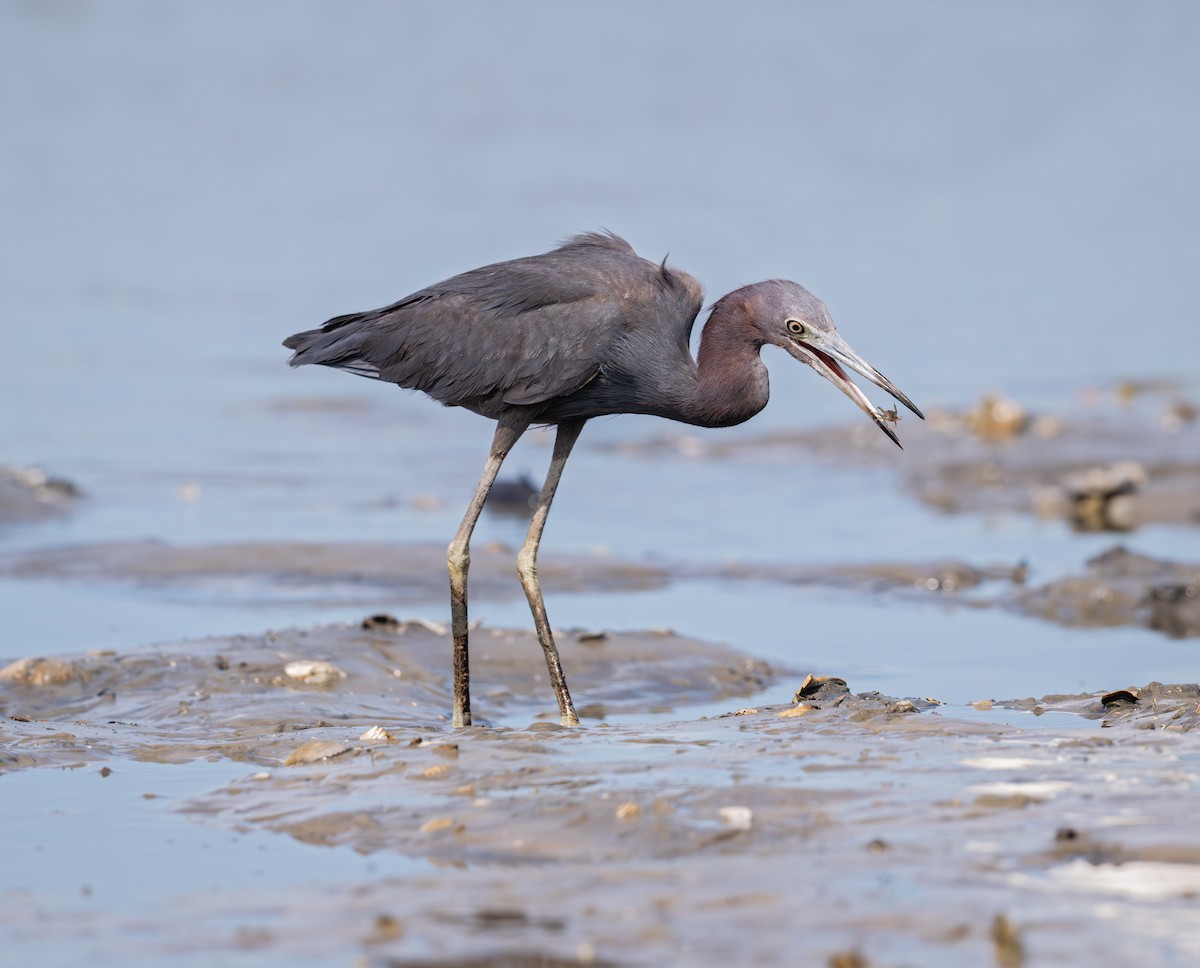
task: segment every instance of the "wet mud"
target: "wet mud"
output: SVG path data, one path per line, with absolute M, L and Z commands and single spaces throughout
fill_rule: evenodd
M 1015 597 L 1015 606 L 1025 613 L 1068 626 L 1099 627 L 1142 625 L 1173 637 L 1182 638 L 1200 636 L 1200 563 L 1173 562 L 1138 554 L 1117 546 L 1089 560 L 1083 574 L 1064 578 L 1020 592 Z
M 439 600 L 446 594 L 445 551 L 442 545 L 401 543 L 307 543 L 267 542 L 182 546 L 151 542 L 114 542 L 83 546 L 34 550 L 0 556 L 0 576 L 51 581 L 120 582 L 156 587 L 227 588 L 234 580 L 265 596 L 270 587 L 303 592 L 310 601 L 339 601 L 346 598 L 407 602 Z M 539 578 L 547 592 L 576 591 L 605 592 L 654 590 L 675 582 L 699 579 L 746 580 L 876 591 L 951 592 L 987 588 L 981 601 L 1001 600 L 1027 579 L 1023 563 L 974 564 L 959 560 L 803 565 L 761 565 L 749 562 L 713 563 L 632 562 L 607 555 L 564 555 L 557 553 L 539 558 Z M 522 592 L 515 573 L 515 549 L 494 542 L 471 550 L 471 597 L 483 599 L 519 598 Z
M 256 587 L 273 583 L 323 600 L 377 595 L 403 603 L 443 598 L 447 592 L 445 544 L 388 542 L 329 543 L 255 542 L 184 546 L 145 541 L 130 541 L 38 550 L 0 557 L 0 576 L 94 582 L 131 582 L 153 586 L 224 587 L 233 579 L 255 578 Z M 547 591 L 613 591 L 661 587 L 669 578 L 666 568 L 622 561 L 601 555 L 586 556 L 554 554 L 538 562 L 539 578 Z M 471 548 L 471 596 L 485 599 L 519 597 L 522 593 L 516 578 L 516 548 L 489 542 Z
M 433 623 L 373 616 L 361 623 L 182 642 L 127 653 L 99 652 L 77 657 L 22 657 L 0 670 L 0 767 L 70 766 L 113 755 L 157 762 L 183 762 L 206 755 L 264 764 L 286 760 L 303 744 L 346 741 L 380 725 L 392 732 L 440 727 L 447 722 L 451 703 L 449 631 Z M 621 632 L 559 631 L 560 651 L 571 674 L 581 719 L 594 724 L 623 713 L 663 713 L 687 704 L 714 702 L 759 691 L 775 678 L 770 666 L 730 648 L 662 631 Z M 540 648 L 532 632 L 477 627 L 472 634 L 472 700 L 477 723 L 558 717 Z M 353 748 L 373 745 L 369 735 Z
M 656 706 L 725 697 L 729 712 L 708 717 L 567 729 L 550 722 L 451 730 L 437 724 L 450 699 L 433 661 L 444 662 L 449 642 L 436 628 L 375 618 L 370 623 L 174 645 L 129 655 L 19 661 L 1 673 L 0 769 L 90 764 L 94 782 L 107 782 L 97 765 L 135 760 L 175 763 L 203 756 L 235 760 L 231 781 L 175 805 L 182 821 L 232 833 L 267 831 L 313 849 L 411 858 L 416 866 L 406 875 L 193 895 L 179 885 L 188 919 L 138 917 L 122 909 L 91 919 L 32 891 L 5 898 L 0 924 L 32 923 L 61 939 L 137 939 L 137 951 L 149 958 L 185 948 L 206 931 L 205 954 L 304 965 L 353 951 L 369 965 L 531 965 L 925 964 L 1187 963 L 1200 956 L 1200 833 L 1200 734 L 1190 733 L 1199 696 L 1196 686 L 1158 686 L 1006 705 L 1036 713 L 1035 729 L 968 718 L 931 700 L 860 693 L 841 678 L 782 675 L 771 681 L 780 701 L 739 709 L 735 697 L 763 684 L 770 673 L 725 647 L 660 635 L 575 636 L 568 661 L 580 694 L 648 716 Z M 548 701 L 535 642 L 525 633 L 476 630 L 480 708 L 535 715 Z M 1050 711 L 1069 712 L 1070 728 L 1047 725 Z M 254 910 L 253 927 L 205 931 L 244 920 Z M 804 937 L 796 938 L 797 911 L 804 911 Z
M 1123 384 L 1094 400 L 1082 413 L 1030 414 L 1016 402 L 1000 397 L 985 397 L 969 410 L 934 412 L 928 436 L 921 440 L 921 460 L 908 479 L 908 488 L 926 504 L 950 512 L 1003 510 L 1032 513 L 1045 518 L 1061 518 L 1078 531 L 1131 531 L 1148 524 L 1200 525 L 1200 434 L 1194 407 L 1171 386 L 1137 388 Z
M 547 555 L 539 564 L 539 576 L 548 592 L 577 591 L 606 592 L 650 590 L 694 579 L 740 580 L 847 589 L 927 600 L 932 593 L 973 608 L 999 607 L 1069 627 L 1142 626 L 1178 639 L 1200 636 L 1200 564 L 1153 558 L 1118 545 L 1084 562 L 1080 574 L 1032 584 L 1026 562 L 973 563 L 955 559 L 812 565 L 766 565 L 751 563 L 636 563 L 605 555 Z M 228 591 L 231 587 L 248 589 L 258 598 L 270 598 L 271 592 L 304 593 L 310 602 L 427 602 L 445 595 L 445 552 L 441 545 L 390 543 L 238 543 L 198 546 L 173 546 L 152 542 L 116 542 L 76 547 L 27 551 L 0 557 L 0 576 L 87 582 L 127 582 L 145 586 Z M 471 594 L 480 601 L 520 598 L 521 588 L 515 578 L 515 550 L 497 543 L 472 549 Z
M 1173 561 L 1140 554 L 1118 545 L 1084 562 L 1081 573 L 1041 583 L 1030 582 L 1028 567 L 1025 562 L 978 564 L 957 560 L 870 563 L 861 565 L 791 566 L 740 564 L 682 569 L 680 575 L 778 582 L 806 586 L 819 585 L 904 595 L 918 600 L 934 594 L 972 608 L 999 607 L 1068 627 L 1095 628 L 1141 626 L 1177 639 L 1200 636 L 1200 563 Z
M 1190 732 L 1200 724 L 1200 684 L 1166 684 L 1153 682 L 1139 687 L 1130 686 L 1109 691 L 1072 695 L 1051 695 L 1038 699 L 1010 700 L 996 704 L 1005 708 L 1026 711 L 1039 715 L 1049 712 L 1064 712 L 1098 721 L 1102 727 L 1126 727 L 1156 731 Z

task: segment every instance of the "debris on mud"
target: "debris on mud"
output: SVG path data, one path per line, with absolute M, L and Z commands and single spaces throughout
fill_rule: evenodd
M 753 812 L 749 807 L 738 805 L 721 807 L 716 813 L 720 818 L 731 830 L 740 831 L 750 831 L 753 827 Z
M 1014 401 L 997 394 L 988 394 L 981 399 L 978 404 L 963 415 L 963 423 L 970 432 L 983 439 L 992 441 L 1007 440 L 1020 435 L 1029 427 L 1030 417 L 1022 407 Z
M 79 673 L 74 664 L 66 660 L 55 658 L 40 658 L 26 657 L 12 662 L 0 670 L 0 681 L 31 687 L 62 685 L 78 677 Z
M 1137 729 L 1189 732 L 1200 726 L 1200 683 L 1168 684 L 1152 682 L 1144 686 L 1124 688 L 1111 691 L 1068 695 L 1052 695 L 1037 699 L 1010 700 L 996 703 L 1000 707 L 1017 710 L 1067 712 L 1087 719 L 1100 720 L 1103 727 L 1120 726 Z
M 312 763 L 330 759 L 351 751 L 352 747 L 336 741 L 324 740 L 309 740 L 302 743 L 282 761 L 284 766 L 291 766 Z
M 499 479 L 493 485 L 486 498 L 484 509 L 494 514 L 505 515 L 512 517 L 528 519 L 535 507 L 540 488 L 528 475 L 523 474 L 519 479 Z
M 1064 476 L 1059 484 L 1034 487 L 1031 492 L 1036 512 L 1043 517 L 1066 517 L 1078 531 L 1129 531 L 1135 527 L 1136 496 L 1145 486 L 1149 476 L 1138 462 L 1125 460 L 1108 465 L 1093 466 Z
M 288 662 L 284 667 L 284 672 L 286 676 L 302 684 L 320 686 L 329 686 L 346 677 L 346 673 L 332 663 L 324 660 L 299 659 Z
M 65 513 L 73 509 L 82 495 L 77 485 L 65 479 L 49 476 L 41 468 L 0 464 L 0 525 L 37 520 Z
M 1136 689 L 1120 689 L 1106 694 L 1101 697 L 1101 703 L 1106 707 L 1113 706 L 1122 703 L 1137 703 L 1140 699 L 1140 691 Z
M 990 934 L 994 946 L 995 962 L 998 968 L 1020 968 L 1025 962 L 1024 946 L 1018 929 L 1004 914 L 998 913 L 993 920 L 991 927 Z
M 802 699 L 817 699 L 830 700 L 846 694 L 850 691 L 846 680 L 838 677 L 826 676 L 815 676 L 809 673 L 793 696 L 793 703 L 799 704 Z
M 843 720 L 858 723 L 864 723 L 880 718 L 903 714 L 936 710 L 943 704 L 934 699 L 923 698 L 919 699 L 890 697 L 876 691 L 851 693 L 844 680 L 831 677 L 801 700 L 799 691 L 790 706 L 766 705 L 733 711 L 717 718 L 742 717 L 754 717 L 760 720 L 808 718 L 815 723 Z
M 395 616 L 385 613 L 379 613 L 368 616 L 361 621 L 360 627 L 365 630 L 372 631 L 377 630 L 381 631 L 394 632 L 399 631 L 400 627 L 400 622 Z

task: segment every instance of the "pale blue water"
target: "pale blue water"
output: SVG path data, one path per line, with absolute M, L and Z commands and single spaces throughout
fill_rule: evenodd
M 185 801 L 254 772 L 245 764 L 195 762 L 180 766 L 116 760 L 109 776 L 101 776 L 101 762 L 74 770 L 33 770 L 0 775 L 0 795 L 8 841 L 4 850 L 0 894 L 6 913 L 0 920 L 5 953 L 0 962 L 26 951 L 40 966 L 154 964 L 163 954 L 155 925 L 210 919 L 206 942 L 222 944 L 221 964 L 263 965 L 263 955 L 251 941 L 228 950 L 228 940 L 273 931 L 277 906 L 266 900 L 269 892 L 331 891 L 429 869 L 425 862 L 386 852 L 363 856 L 348 848 L 322 848 L 318 860 L 291 838 L 254 830 L 233 831 L 191 822 L 176 811 Z M 197 942 L 171 959 L 182 964 L 209 965 L 215 954 Z M 131 917 L 139 924 L 123 937 L 105 929 L 107 921 Z M 61 919 L 51 928 L 35 912 L 49 907 Z M 290 963 L 309 963 L 302 954 L 291 952 Z M 246 897 L 262 899 L 247 905 Z

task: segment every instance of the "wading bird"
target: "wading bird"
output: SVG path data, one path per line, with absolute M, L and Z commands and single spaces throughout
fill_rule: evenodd
M 838 387 L 899 446 L 899 440 L 883 415 L 847 377 L 844 367 L 857 372 L 923 418 L 916 405 L 841 339 L 823 302 L 793 281 L 771 280 L 739 288 L 716 301 L 703 329 L 697 358 L 692 357 L 688 342 L 702 303 L 702 286 L 685 272 L 640 258 L 626 241 L 610 233 L 584 233 L 549 252 L 474 269 L 414 293 L 382 309 L 334 317 L 318 329 L 290 336 L 283 344 L 294 351 L 289 365 L 319 364 L 424 392 L 446 406 L 461 406 L 496 421 L 497 426 L 481 480 L 448 550 L 453 640 L 454 726 L 470 725 L 467 585 L 470 537 L 505 456 L 531 424 L 558 427 L 551 462 L 517 563 L 564 725 L 578 725 L 543 602 L 536 567 L 540 538 L 566 461 L 587 419 L 626 412 L 654 415 L 701 427 L 726 427 L 742 423 L 762 410 L 769 399 L 768 376 L 758 354 L 764 345 L 776 345 Z

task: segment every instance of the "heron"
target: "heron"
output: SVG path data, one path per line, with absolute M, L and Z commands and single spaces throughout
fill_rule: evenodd
M 759 354 L 763 346 L 777 346 L 839 388 L 899 447 L 890 412 L 878 410 L 846 374 L 849 368 L 923 418 L 909 398 L 849 346 L 836 329 L 825 304 L 800 285 L 779 278 L 751 284 L 728 293 L 711 306 L 695 358 L 690 351 L 691 331 L 704 303 L 702 286 L 683 270 L 641 258 L 625 239 L 607 231 L 580 233 L 548 252 L 479 267 L 419 290 L 381 309 L 336 316 L 317 328 L 287 337 L 291 366 L 319 364 L 425 393 L 446 406 L 459 406 L 495 421 L 496 427 L 481 478 L 448 550 L 453 651 L 453 727 L 471 725 L 467 594 L 470 538 L 504 459 L 530 426 L 556 427 L 551 461 L 517 560 L 518 575 L 528 601 L 564 726 L 578 725 L 536 573 L 540 541 L 565 464 L 587 420 L 601 416 L 627 413 L 653 415 L 706 429 L 742 424 L 766 407 L 769 395 L 768 374 Z

